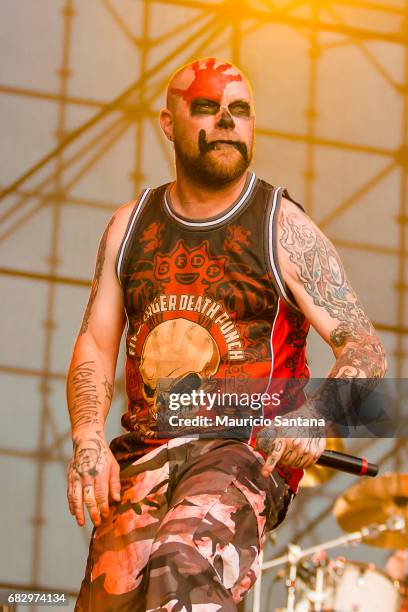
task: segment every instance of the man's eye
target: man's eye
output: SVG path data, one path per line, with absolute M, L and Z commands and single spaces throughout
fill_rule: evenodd
M 191 110 L 192 114 L 202 113 L 205 114 L 214 114 L 216 113 L 218 109 L 218 105 L 215 104 L 210 102 L 196 102 L 192 104 Z
M 241 104 L 234 104 L 230 105 L 229 109 L 231 113 L 232 114 L 236 116 L 245 116 L 249 117 L 250 115 L 250 107 L 248 104 L 244 103 L 239 103 Z

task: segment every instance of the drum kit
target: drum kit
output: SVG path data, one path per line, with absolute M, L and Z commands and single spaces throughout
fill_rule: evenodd
M 365 479 L 351 487 L 335 501 L 333 512 L 339 526 L 346 532 L 343 536 L 306 549 L 290 543 L 287 554 L 267 562 L 261 559 L 262 572 L 280 566 L 285 566 L 276 579 L 285 578 L 287 597 L 285 608 L 274 608 L 275 612 L 398 612 L 406 609 L 403 603 L 403 586 L 373 564 L 348 560 L 343 557 L 329 558 L 328 551 L 340 547 L 352 546 L 360 543 L 388 549 L 408 549 L 408 474 L 387 473 L 372 480 Z M 330 470 L 314 465 L 306 474 L 304 486 L 315 486 L 330 478 Z M 265 609 L 262 605 L 259 580 L 255 587 L 253 611 L 258 612 Z

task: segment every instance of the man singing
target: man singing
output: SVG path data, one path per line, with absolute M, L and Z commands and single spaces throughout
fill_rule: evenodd
M 171 395 L 210 388 L 213 381 L 242 380 L 308 379 L 305 351 L 306 337 L 311 323 L 333 350 L 335 361 L 328 378 L 380 378 L 386 369 L 383 347 L 346 277 L 338 253 L 286 190 L 261 180 L 249 169 L 253 155 L 255 114 L 250 84 L 240 70 L 228 63 L 208 57 L 180 68 L 169 81 L 166 107 L 159 115 L 164 136 L 174 144 L 176 181 L 142 192 L 136 200 L 120 208 L 109 222 L 100 243 L 91 294 L 72 357 L 67 385 L 74 451 L 68 473 L 68 505 L 78 524 L 83 526 L 85 505 L 94 524 L 85 576 L 77 602 L 77 611 L 186 611 L 199 612 L 232 611 L 254 583 L 259 570 L 258 557 L 264 532 L 281 523 L 304 470 L 319 459 L 326 442 L 313 434 L 290 437 L 271 428 L 253 429 L 246 441 L 234 436 L 160 435 L 157 418 Z M 103 426 L 111 404 L 118 348 L 126 321 L 126 384 L 129 406 L 121 421 L 127 432 L 107 446 Z

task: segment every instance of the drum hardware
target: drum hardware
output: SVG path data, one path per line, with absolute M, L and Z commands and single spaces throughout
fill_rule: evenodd
M 378 534 L 387 530 L 387 524 L 369 526 L 357 532 L 302 550 L 299 546 L 289 545 L 288 554 L 276 559 L 262 564 L 263 571 L 286 563 L 287 569 L 286 575 L 287 599 L 286 608 L 280 612 L 321 612 L 328 610 L 335 612 L 378 612 L 396 612 L 399 598 L 398 586 L 372 563 L 362 563 L 346 560 L 343 556 L 333 560 L 319 558 L 314 560 L 313 555 L 341 546 L 353 546 L 359 542 L 369 543 L 369 537 L 377 538 Z M 301 560 L 312 557 L 310 564 L 301 564 Z M 339 607 L 348 601 L 351 607 Z M 371 599 L 367 599 L 366 589 L 369 589 Z M 254 607 L 254 612 L 260 612 L 261 608 Z M 395 521 L 393 527 L 399 527 Z M 384 605 L 384 598 L 388 602 Z
M 305 549 L 293 544 L 288 546 L 288 553 L 270 561 L 261 563 L 262 572 L 280 565 L 287 565 L 287 607 L 280 612 L 350 612 L 397 612 L 400 599 L 398 584 L 392 581 L 387 574 L 371 563 L 361 563 L 340 557 L 335 560 L 328 560 L 326 551 L 341 546 L 351 547 L 363 543 L 384 548 L 406 548 L 408 544 L 408 474 L 387 473 L 373 481 L 365 480 L 352 487 L 336 500 L 334 507 L 334 514 L 340 526 L 350 533 L 330 541 Z M 253 612 L 260 612 L 260 585 L 257 581 L 258 597 L 254 604 Z
M 402 516 L 392 516 L 387 522 L 387 526 L 389 531 L 395 531 L 399 532 L 401 531 L 405 531 L 406 523 L 405 518 Z
M 373 525 L 347 535 L 341 536 L 333 540 L 304 549 L 297 547 L 300 551 L 298 554 L 298 562 L 303 559 L 310 557 L 314 554 L 334 548 L 345 546 L 352 546 L 361 542 L 367 540 L 371 537 L 377 537 L 378 530 L 385 530 L 387 529 L 386 525 Z M 289 563 L 289 551 L 287 554 L 262 564 L 262 569 L 263 571 L 280 565 Z M 293 546 L 291 543 L 289 547 Z
M 326 598 L 325 579 L 325 568 L 320 566 L 316 568 L 315 587 L 313 590 L 309 590 L 308 595 L 308 600 L 312 604 L 314 612 L 321 612 L 323 609 L 324 602 Z
M 295 609 L 296 595 L 297 565 L 300 559 L 301 553 L 301 548 L 294 544 L 288 544 L 288 561 L 289 565 L 288 578 L 286 582 L 287 592 L 287 612 L 294 612 Z

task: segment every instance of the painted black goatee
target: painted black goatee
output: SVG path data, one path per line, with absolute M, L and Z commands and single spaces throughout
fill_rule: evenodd
M 248 163 L 248 152 L 246 144 L 242 142 L 225 139 L 222 139 L 211 142 L 207 142 L 206 133 L 204 129 L 201 129 L 199 133 L 199 138 L 198 142 L 199 146 L 200 154 L 203 155 L 214 149 L 215 145 L 218 143 L 227 143 L 232 145 L 240 152 L 246 163 Z

